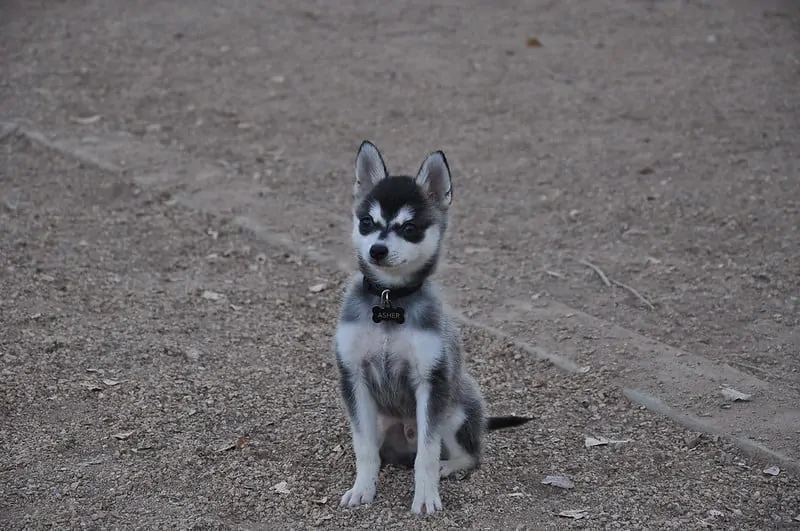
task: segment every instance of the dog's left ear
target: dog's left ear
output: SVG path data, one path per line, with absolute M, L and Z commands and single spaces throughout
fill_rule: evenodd
M 416 178 L 416 182 L 423 190 L 428 197 L 445 209 L 450 206 L 452 199 L 452 186 L 450 169 L 444 154 L 442 151 L 436 151 L 427 157 L 420 168 Z

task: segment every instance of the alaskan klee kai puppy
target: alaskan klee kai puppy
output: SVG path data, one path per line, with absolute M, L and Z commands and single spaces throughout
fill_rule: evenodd
M 358 151 L 355 167 L 353 242 L 361 271 L 351 282 L 345 293 L 335 337 L 335 355 L 340 376 L 341 391 L 351 425 L 357 473 L 353 487 L 344 494 L 339 505 L 353 507 L 374 501 L 381 464 L 413 465 L 415 484 L 412 512 L 430 514 L 442 509 L 439 491 L 439 478 L 480 466 L 484 431 L 518 425 L 531 419 L 523 417 L 486 417 L 484 401 L 479 388 L 462 363 L 459 331 L 447 314 L 437 288 L 429 279 L 438 262 L 452 197 L 451 174 L 443 151 L 434 152 L 425 159 L 416 177 L 390 176 L 377 146 L 365 140 Z

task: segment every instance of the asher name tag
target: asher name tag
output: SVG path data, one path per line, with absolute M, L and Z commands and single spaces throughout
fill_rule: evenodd
M 381 305 L 372 307 L 373 314 L 371 319 L 376 323 L 380 323 L 386 321 L 401 324 L 405 323 L 405 311 L 402 307 L 392 306 L 390 298 L 390 290 L 384 289 L 381 293 Z
M 398 324 L 403 324 L 405 320 L 405 311 L 403 308 L 390 306 L 388 307 L 374 306 L 372 309 L 373 314 L 372 319 L 376 324 L 385 321 L 394 322 Z

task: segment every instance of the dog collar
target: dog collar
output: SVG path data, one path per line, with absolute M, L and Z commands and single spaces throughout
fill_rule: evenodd
M 392 289 L 376 285 L 365 277 L 363 281 L 365 290 L 381 299 L 381 304 L 372 308 L 373 313 L 372 318 L 373 322 L 378 323 L 386 321 L 402 324 L 405 322 L 405 311 L 402 307 L 393 305 L 391 301 L 401 298 L 406 297 L 418 291 L 423 286 L 421 284 Z
M 394 301 L 414 294 L 422 288 L 422 283 L 396 288 L 387 288 L 374 283 L 365 276 L 363 280 L 363 284 L 366 291 L 373 295 L 383 298 L 384 294 L 388 291 L 388 296 L 390 301 Z

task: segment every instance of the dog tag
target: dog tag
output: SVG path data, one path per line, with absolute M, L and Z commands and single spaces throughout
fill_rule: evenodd
M 393 307 L 385 308 L 378 306 L 374 306 L 372 310 L 373 314 L 372 319 L 375 323 L 379 323 L 383 321 L 392 321 L 398 324 L 403 324 L 405 320 L 404 309 L 399 307 Z
M 384 290 L 381 295 L 381 306 L 374 306 L 372 310 L 373 312 L 372 320 L 376 323 L 387 321 L 394 322 L 398 324 L 403 324 L 405 320 L 405 312 L 403 308 L 392 306 L 389 296 L 389 290 Z

